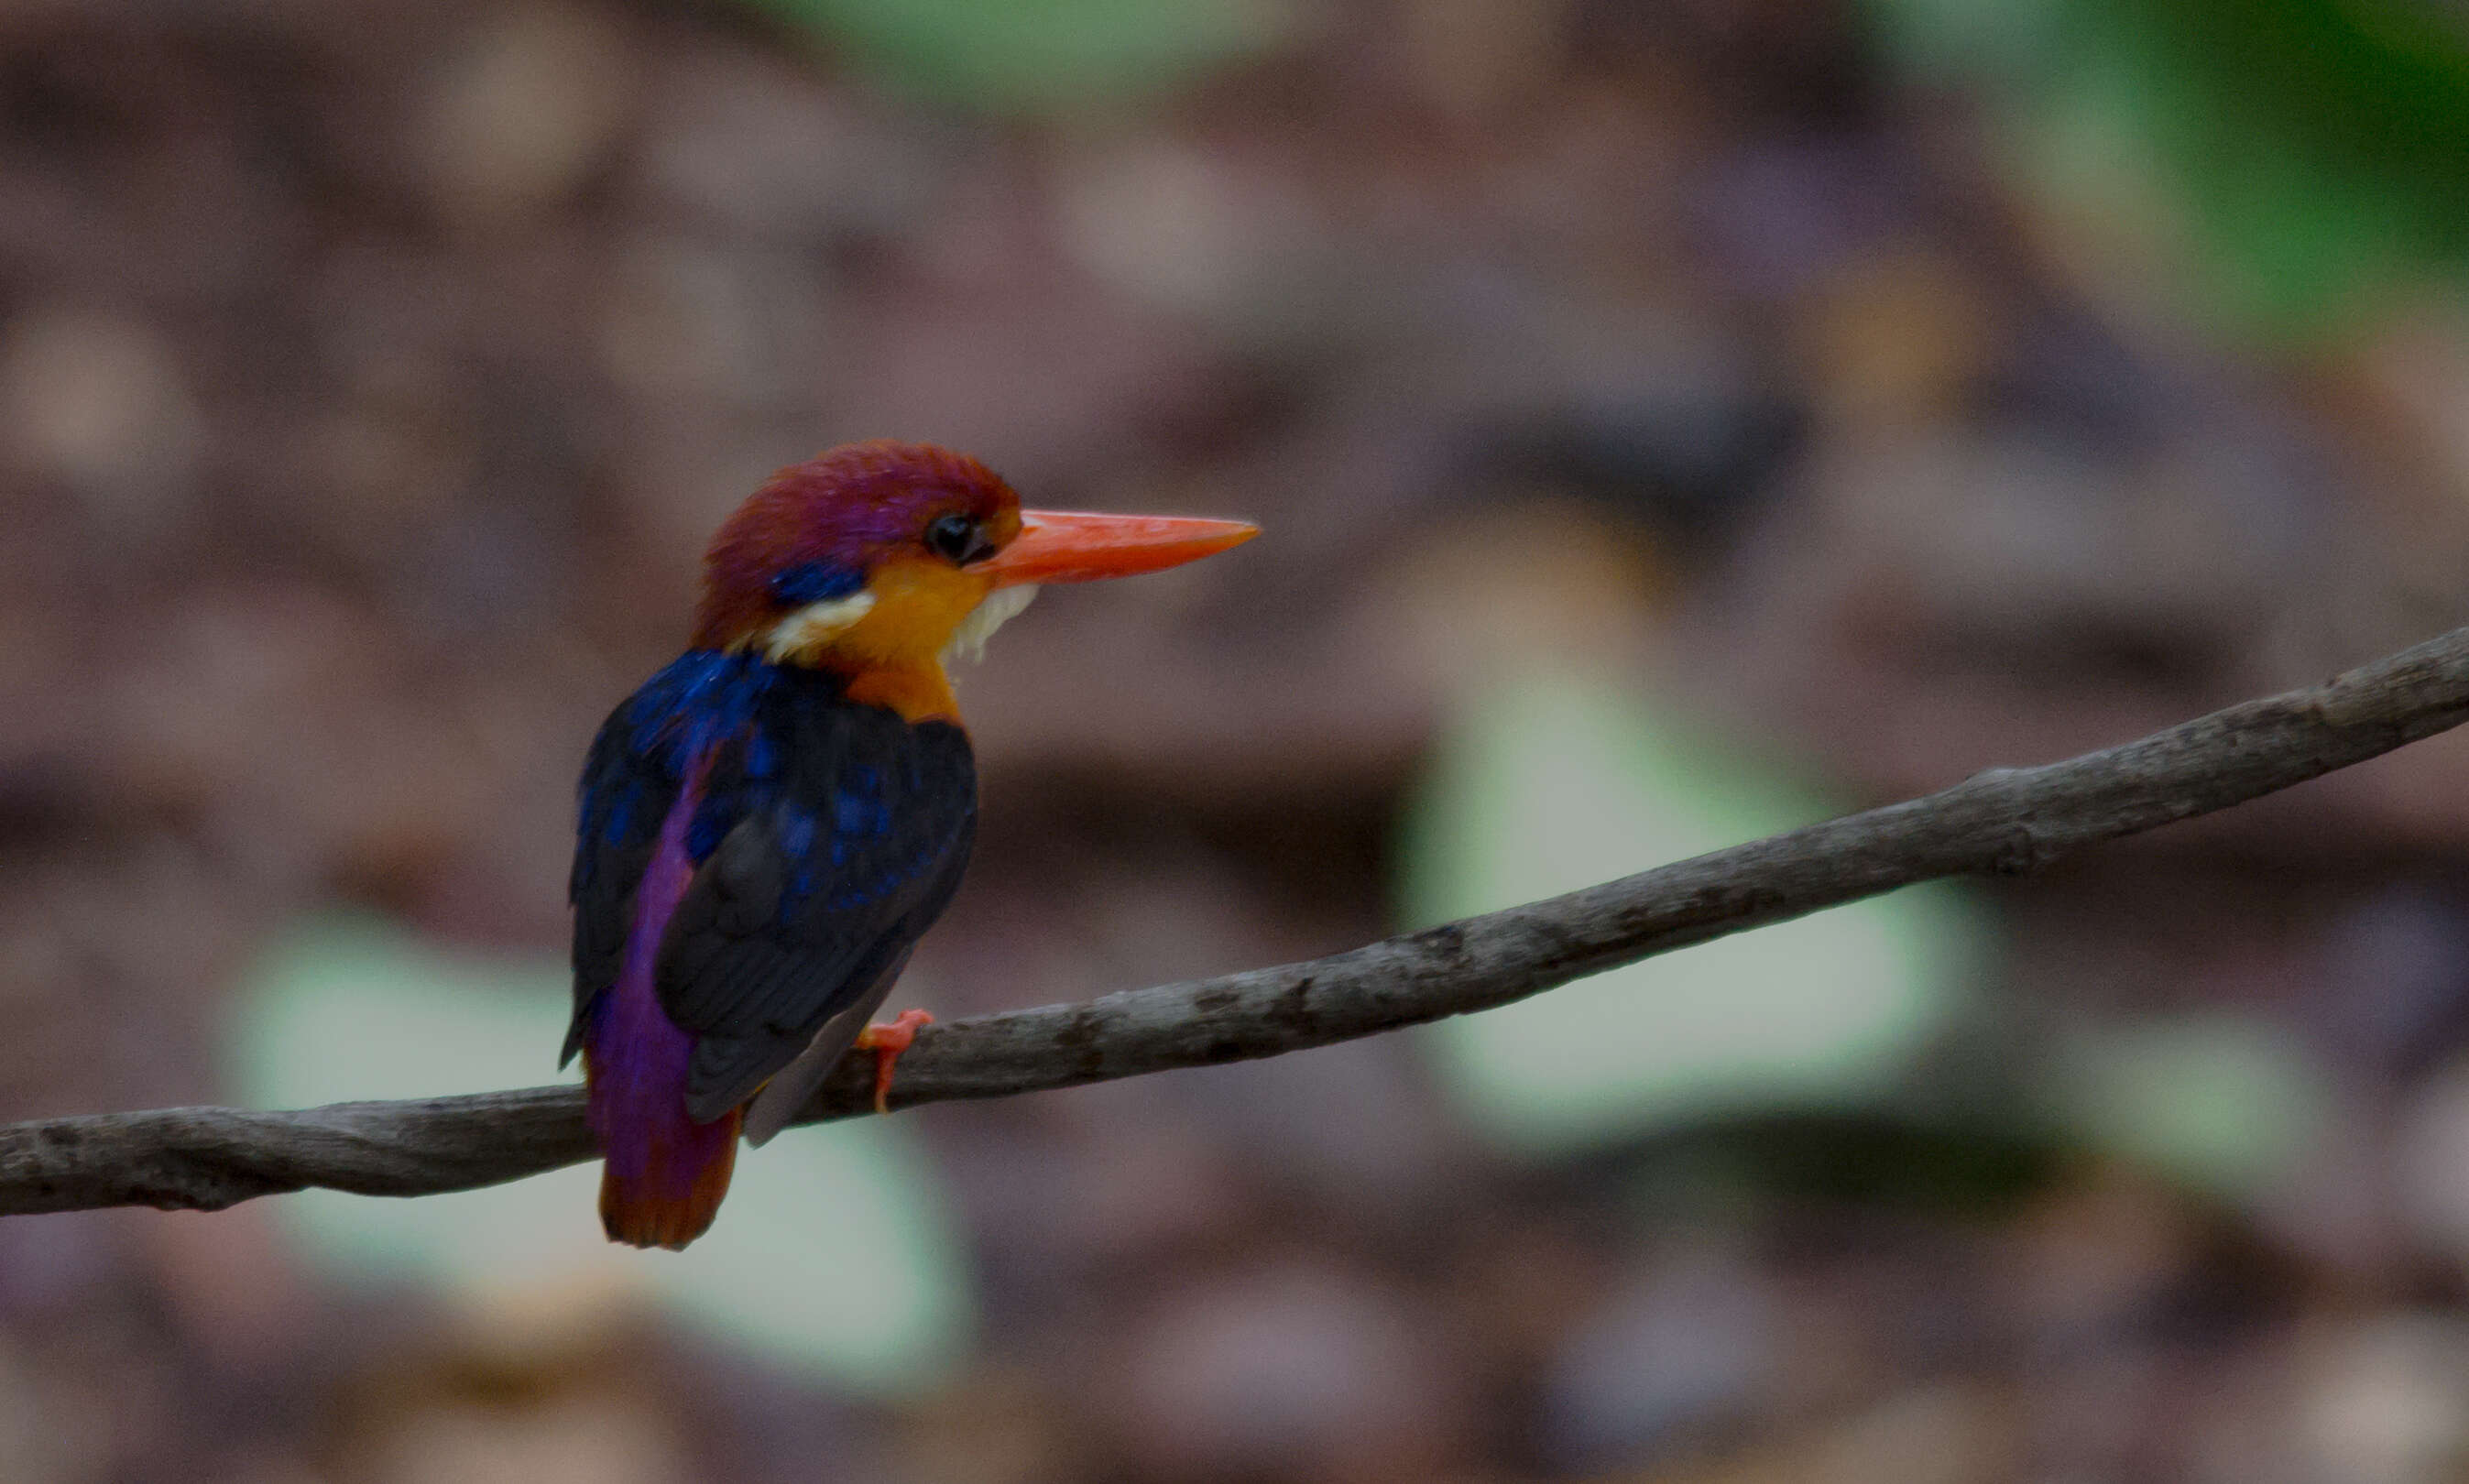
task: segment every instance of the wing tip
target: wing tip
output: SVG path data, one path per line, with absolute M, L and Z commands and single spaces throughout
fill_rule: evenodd
M 579 1003 L 570 1022 L 557 1064 L 557 1070 L 564 1071 L 585 1048 L 604 999 L 606 990 L 593 992 Z
M 785 1100 L 769 1101 L 759 1094 L 750 1106 L 744 1124 L 744 1138 L 749 1145 L 758 1148 L 766 1145 L 792 1123 L 803 1100 L 796 1104 L 788 1103 Z

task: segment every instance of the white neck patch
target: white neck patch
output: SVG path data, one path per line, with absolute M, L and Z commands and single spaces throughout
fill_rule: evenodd
M 946 664 L 958 659 L 982 660 L 985 643 L 1000 627 L 1027 608 L 1039 591 L 1034 583 L 997 588 L 960 621 L 938 658 Z
M 790 663 L 796 657 L 827 642 L 864 618 L 876 603 L 872 592 L 862 590 L 842 597 L 811 604 L 786 614 L 754 643 L 773 663 Z

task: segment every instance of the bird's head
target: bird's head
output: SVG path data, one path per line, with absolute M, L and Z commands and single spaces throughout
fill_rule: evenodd
M 928 445 L 875 441 L 843 446 L 777 473 L 722 525 L 708 549 L 694 642 L 704 649 L 757 652 L 773 661 L 859 673 L 929 667 L 951 650 L 972 648 L 1025 605 L 1038 584 L 1088 580 L 1161 569 L 1227 548 L 1258 533 L 1240 522 L 1023 510 L 1012 488 L 977 459 Z

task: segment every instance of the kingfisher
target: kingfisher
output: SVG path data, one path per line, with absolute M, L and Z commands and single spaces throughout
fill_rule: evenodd
M 560 1065 L 584 1056 L 589 1125 L 606 1161 L 598 1209 L 611 1241 L 681 1250 L 707 1229 L 727 1193 L 740 1138 L 758 1147 L 787 1125 L 845 1052 L 875 1052 L 875 1109 L 886 1111 L 894 1059 L 930 1017 L 912 1009 L 888 1025 L 871 1025 L 918 940 L 949 903 L 970 855 L 978 805 L 974 759 L 945 666 L 1023 609 L 1039 586 L 1155 571 L 1222 550 L 1258 534 L 1248 522 L 1025 510 L 1013 489 L 979 460 L 929 445 L 875 440 L 838 448 L 778 472 L 724 522 L 707 548 L 690 647 L 613 709 L 590 747 L 580 782 L 578 838 L 572 871 L 574 1012 Z

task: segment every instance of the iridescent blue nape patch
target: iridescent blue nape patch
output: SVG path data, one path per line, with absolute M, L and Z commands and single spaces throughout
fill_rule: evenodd
M 838 563 L 812 561 L 796 564 L 772 576 L 767 587 L 773 600 L 783 606 L 796 607 L 845 597 L 865 587 L 865 574 L 855 568 Z

